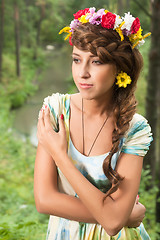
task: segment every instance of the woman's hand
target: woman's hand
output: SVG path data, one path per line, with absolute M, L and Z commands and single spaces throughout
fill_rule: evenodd
M 39 116 L 39 118 L 37 128 L 37 135 L 39 143 L 43 146 L 48 153 L 52 156 L 55 161 L 59 159 L 59 156 L 62 160 L 65 153 L 66 155 L 67 153 L 67 147 L 66 132 L 63 119 L 65 117 L 62 115 L 60 116 L 59 121 L 59 131 L 57 134 L 53 129 L 50 120 L 50 114 L 49 109 L 46 105 L 45 109 L 41 109 Z
M 139 196 L 137 196 L 135 203 L 135 204 L 132 211 L 127 223 L 126 224 L 127 227 L 138 227 L 141 223 L 143 220 L 145 216 L 146 209 L 144 205 L 139 202 Z

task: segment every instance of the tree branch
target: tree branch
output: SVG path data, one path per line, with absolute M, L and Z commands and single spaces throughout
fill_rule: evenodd
M 143 11 L 148 17 L 152 18 L 152 14 L 150 14 L 138 0 L 134 0 L 134 1 Z

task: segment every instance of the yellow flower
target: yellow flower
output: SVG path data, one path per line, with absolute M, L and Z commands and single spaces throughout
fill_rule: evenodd
M 129 75 L 127 75 L 127 73 L 121 71 L 121 74 L 120 72 L 116 78 L 117 78 L 116 86 L 117 84 L 119 87 L 123 87 L 126 88 L 127 86 L 127 84 L 131 84 L 131 80 L 132 81 Z
M 109 11 L 107 10 L 105 10 L 106 15 Z
M 72 32 L 70 30 L 72 29 L 69 27 L 64 27 L 64 28 L 60 30 L 59 34 L 62 34 L 64 32 L 68 33 L 68 34 L 64 40 L 67 40 L 71 35 L 72 37 Z
M 122 41 L 124 40 L 124 36 L 120 27 L 119 27 L 115 29 L 118 33 L 121 38 L 121 42 Z
M 142 33 L 143 29 L 140 27 L 136 34 L 136 35 L 138 38 L 142 38 Z
M 123 21 L 120 25 L 120 26 L 115 29 L 117 31 L 121 38 L 121 42 L 122 41 L 124 40 L 124 36 L 122 31 L 121 28 L 125 22 Z
M 86 15 L 82 15 L 78 20 L 82 23 L 86 23 L 89 22 L 89 18 L 87 21 L 86 16 L 89 14 L 87 13 Z
M 59 31 L 59 34 L 62 34 L 64 32 L 70 33 L 71 28 L 69 27 L 65 27 Z
M 131 34 L 129 37 L 129 39 L 132 44 L 136 42 L 138 40 L 142 40 L 142 28 L 140 27 L 136 34 Z

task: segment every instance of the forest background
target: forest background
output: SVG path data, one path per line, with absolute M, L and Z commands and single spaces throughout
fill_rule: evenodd
M 160 117 L 160 101 L 158 97 L 160 89 L 160 73 L 158 69 L 160 68 L 160 50 L 158 46 L 160 42 L 160 35 L 159 31 L 160 19 L 160 0 L 116 0 L 49 0 L 0 0 L 0 207 L 0 239 L 7 240 L 34 240 L 45 239 L 48 221 L 48 216 L 40 214 L 36 211 L 33 193 L 33 184 L 34 164 L 36 149 L 28 134 L 20 134 L 18 130 L 15 126 L 15 119 L 19 108 L 23 108 L 29 103 L 31 98 L 36 95 L 42 85 L 46 80 L 46 72 L 51 69 L 57 60 L 56 54 L 60 52 L 64 56 L 69 56 L 71 52 L 71 47 L 64 42 L 63 36 L 58 35 L 59 30 L 72 20 L 72 14 L 81 9 L 88 7 L 105 8 L 121 15 L 125 12 L 130 11 L 134 17 L 139 17 L 144 34 L 152 30 L 152 35 L 140 49 L 144 59 L 144 67 L 139 80 L 136 95 L 139 103 L 138 108 L 138 112 L 147 118 L 153 130 L 154 138 L 154 142 L 151 146 L 151 150 L 145 159 L 140 188 L 139 190 L 140 202 L 145 205 L 147 209 L 144 224 L 152 240 L 160 240 L 160 168 L 159 139 L 160 125 L 159 121 Z M 72 82 L 72 77 L 67 65 L 67 70 L 63 69 L 63 64 L 67 64 L 68 58 L 63 56 L 63 62 L 58 66 L 58 70 L 65 73 L 62 85 L 65 92 L 75 92 L 76 89 Z M 53 73 L 53 80 L 57 87 L 59 79 L 55 79 Z M 51 89 L 49 85 L 47 89 L 55 93 L 55 88 Z M 22 115 L 21 123 L 26 121 Z M 43 103 L 43 96 L 41 99 Z

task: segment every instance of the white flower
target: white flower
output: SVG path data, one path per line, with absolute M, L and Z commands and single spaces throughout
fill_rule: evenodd
M 130 13 L 130 12 L 126 13 L 125 12 L 125 17 L 122 17 L 123 21 L 125 22 L 121 28 L 122 30 L 125 29 L 129 31 L 131 30 L 131 25 L 132 27 L 133 22 L 135 19 Z
M 143 39 L 141 40 L 140 40 L 137 46 L 138 47 L 142 46 L 145 42 Z
M 89 8 L 90 15 L 91 14 L 95 13 L 96 8 L 94 7 L 93 7 Z
M 114 27 L 113 29 L 115 30 L 122 22 L 122 20 L 120 16 L 116 14 L 115 13 L 116 17 Z

